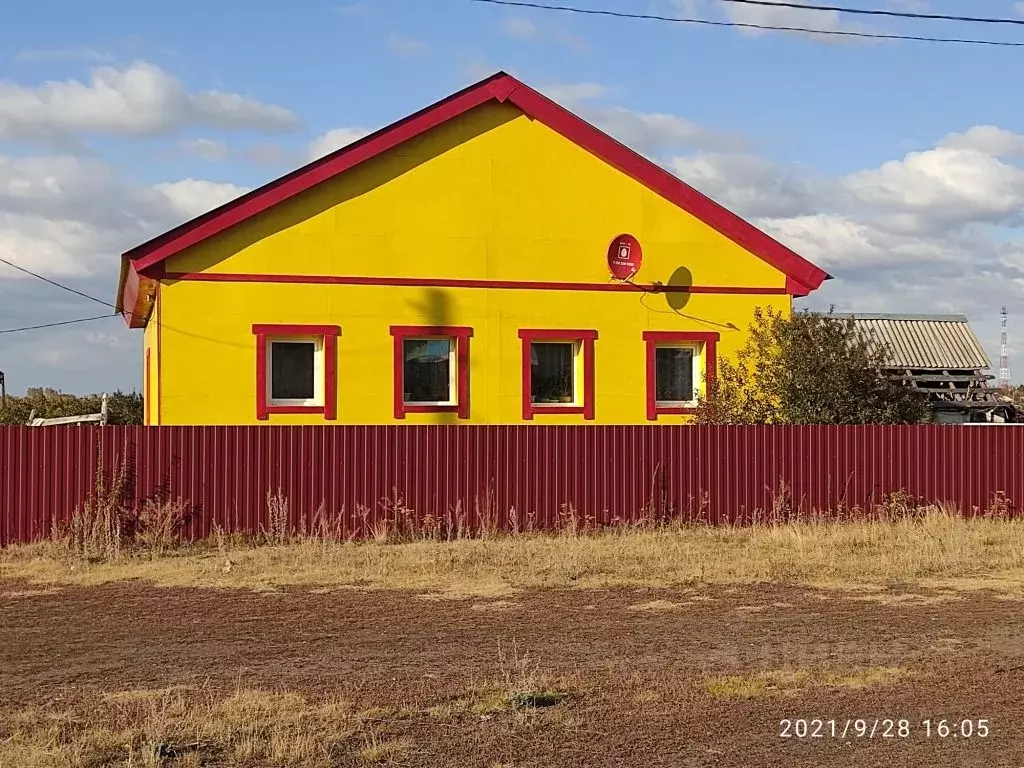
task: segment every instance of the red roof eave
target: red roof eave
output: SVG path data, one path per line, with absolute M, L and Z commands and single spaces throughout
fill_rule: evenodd
M 133 264 L 127 257 L 123 256 L 117 296 L 116 311 L 123 316 L 129 328 L 142 328 L 146 326 L 153 306 L 153 297 L 154 281 L 149 278 L 141 277 Z
M 785 274 L 793 295 L 807 295 L 829 277 L 827 273 L 684 182 L 564 108 L 502 71 L 484 80 L 169 231 L 123 254 L 139 277 L 158 277 L 160 264 L 177 253 L 223 231 L 489 101 L 510 102 L 528 116 L 539 121 L 683 209 Z M 126 280 L 119 288 L 118 305 L 122 304 Z

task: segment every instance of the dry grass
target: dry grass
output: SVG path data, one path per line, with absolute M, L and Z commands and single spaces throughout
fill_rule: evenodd
M 318 540 L 271 546 L 218 539 L 165 552 L 162 556 L 121 554 L 117 559 L 94 561 L 68 556 L 67 550 L 53 543 L 11 547 L 0 552 L 0 578 L 24 579 L 39 585 L 69 584 L 91 585 L 136 578 L 160 585 L 270 589 L 293 585 L 307 586 L 406 589 L 455 599 L 504 598 L 521 589 L 555 587 L 675 587 L 692 584 L 786 583 L 819 586 L 887 585 L 896 582 L 936 585 L 947 591 L 991 588 L 1005 594 L 1024 593 L 1024 520 L 961 517 L 940 510 L 891 521 L 806 522 L 744 527 L 668 527 L 647 531 L 609 531 L 587 535 L 540 534 L 443 541 L 340 543 Z
M 891 683 L 906 676 L 906 670 L 890 667 L 872 667 L 846 670 L 839 670 L 830 668 L 774 670 L 747 675 L 732 675 L 710 678 L 704 682 L 704 688 L 713 697 L 721 699 L 741 699 L 745 700 L 780 697 L 797 694 L 816 688 L 835 688 L 858 689 Z
M 97 462 L 97 470 L 91 492 L 85 502 L 73 510 L 66 522 L 59 523 L 52 532 L 52 540 L 55 546 L 68 556 L 85 561 L 117 561 L 124 555 L 147 554 L 152 557 L 160 556 L 180 545 L 180 534 L 190 512 L 188 503 L 182 499 L 151 497 L 133 507 L 126 503 L 128 481 L 127 464 L 123 459 L 115 462 L 109 477 L 105 474 L 101 456 Z
M 349 702 L 326 699 L 314 701 L 296 694 L 242 689 L 223 699 L 206 690 L 175 687 L 162 690 L 123 691 L 102 695 L 75 708 L 37 707 L 5 713 L 0 726 L 0 766 L 30 768 L 60 766 L 164 766 L 173 757 L 176 765 L 222 764 L 227 765 L 265 764 L 299 766 L 331 766 L 332 750 L 351 753 L 363 750 L 362 731 Z
M 105 692 L 84 691 L 75 697 L 57 696 L 44 705 L 9 709 L 0 704 L 0 768 L 81 768 L 105 766 L 159 767 L 213 765 L 236 766 L 290 766 L 296 768 L 325 768 L 343 764 L 402 765 L 415 755 L 418 746 L 402 728 L 408 724 L 426 726 L 431 732 L 460 723 L 474 728 L 482 720 L 504 717 L 507 728 L 534 727 L 568 697 L 556 689 L 553 678 L 540 673 L 536 661 L 515 646 L 499 648 L 495 676 L 470 687 L 461 696 L 401 710 L 391 706 L 360 706 L 353 700 L 339 697 L 309 696 L 295 692 L 240 688 L 225 695 L 208 686 L 179 685 L 161 689 L 135 689 Z
M 680 610 L 686 604 L 664 600 L 654 600 L 647 602 L 629 606 L 629 610 L 653 613 L 670 612 Z

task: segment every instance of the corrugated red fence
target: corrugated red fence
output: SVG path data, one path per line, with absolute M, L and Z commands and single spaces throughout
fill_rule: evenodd
M 599 524 L 657 514 L 672 514 L 715 522 L 744 520 L 785 500 L 805 512 L 873 505 L 894 490 L 963 508 L 986 508 L 998 494 L 1006 494 L 1015 510 L 1024 493 L 1024 429 L 1012 427 L 913 426 L 783 427 L 599 426 L 527 426 L 103 427 L 0 427 L 0 545 L 47 537 L 55 523 L 66 519 L 93 491 L 99 457 L 107 470 L 123 459 L 127 470 L 127 503 L 154 497 L 184 498 L 191 507 L 188 536 L 207 536 L 216 525 L 228 531 L 258 531 L 268 523 L 267 492 L 279 490 L 288 501 L 292 526 L 312 519 L 318 508 L 350 536 L 366 535 L 373 522 L 394 513 L 394 505 L 381 500 L 400 496 L 409 515 L 438 517 L 494 515 L 504 528 L 528 520 L 538 528 L 554 528 L 569 507 Z

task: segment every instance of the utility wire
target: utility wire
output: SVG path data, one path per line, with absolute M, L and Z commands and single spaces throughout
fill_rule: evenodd
M 0 256 L 0 262 L 14 269 L 43 281 L 56 287 L 116 310 L 116 305 L 57 282 L 21 266 Z M 111 312 L 107 314 L 29 326 L 6 329 L 0 329 L 0 334 L 6 334 L 55 327 L 91 321 L 114 316 Z
M 116 305 L 57 282 L 39 274 L 18 265 L 0 256 L 0 262 L 12 268 L 36 278 L 56 287 L 111 308 L 116 310 Z
M 939 37 L 865 32 L 850 30 L 829 30 L 804 27 L 760 24 L 636 13 L 545 4 L 523 0 L 470 0 L 468 1 L 495 5 L 620 18 L 661 21 L 673 23 L 800 33 L 866 39 L 893 40 L 901 40 L 938 43 L 951 43 L 1000 47 L 1024 47 L 1024 42 L 1016 42 L 982 39 Z M 809 7 L 801 5 L 801 9 Z
M 0 334 L 6 334 L 54 327 L 67 325 L 113 317 L 111 314 L 104 314 L 95 316 L 37 325 L 20 327 L 8 329 L 0 329 Z
M 890 17 L 921 20 L 939 20 L 960 22 L 1015 25 L 1024 25 L 1024 18 L 990 17 L 979 17 L 878 9 L 860 9 L 841 6 L 805 4 L 788 0 L 720 0 L 725 3 L 772 7 L 779 7 L 820 11 L 830 11 L 847 14 Z

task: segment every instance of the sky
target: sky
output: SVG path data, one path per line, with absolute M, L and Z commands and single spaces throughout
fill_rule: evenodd
M 37 0 L 6 8 L 0 31 L 0 257 L 102 300 L 114 302 L 120 252 L 501 69 L 515 75 L 643 153 L 835 276 L 798 307 L 865 312 L 966 314 L 997 367 L 1000 306 L 1009 310 L 1011 366 L 1015 380 L 1024 380 L 1024 109 L 1019 96 L 1024 49 L 858 39 L 570 14 L 457 0 L 254 0 L 244 5 L 190 0 L 157 4 L 109 0 Z M 141 388 L 142 335 L 115 316 L 60 327 L 0 334 L 0 363 L 10 394 L 40 385 L 81 393 Z M 562 4 L 719 21 L 1024 42 L 1024 27 L 913 21 L 703 0 L 569 0 Z M 106 314 L 111 309 L 0 265 L 0 330 Z M 1005 0 L 841 0 L 848 6 L 1024 18 L 1024 2 Z

